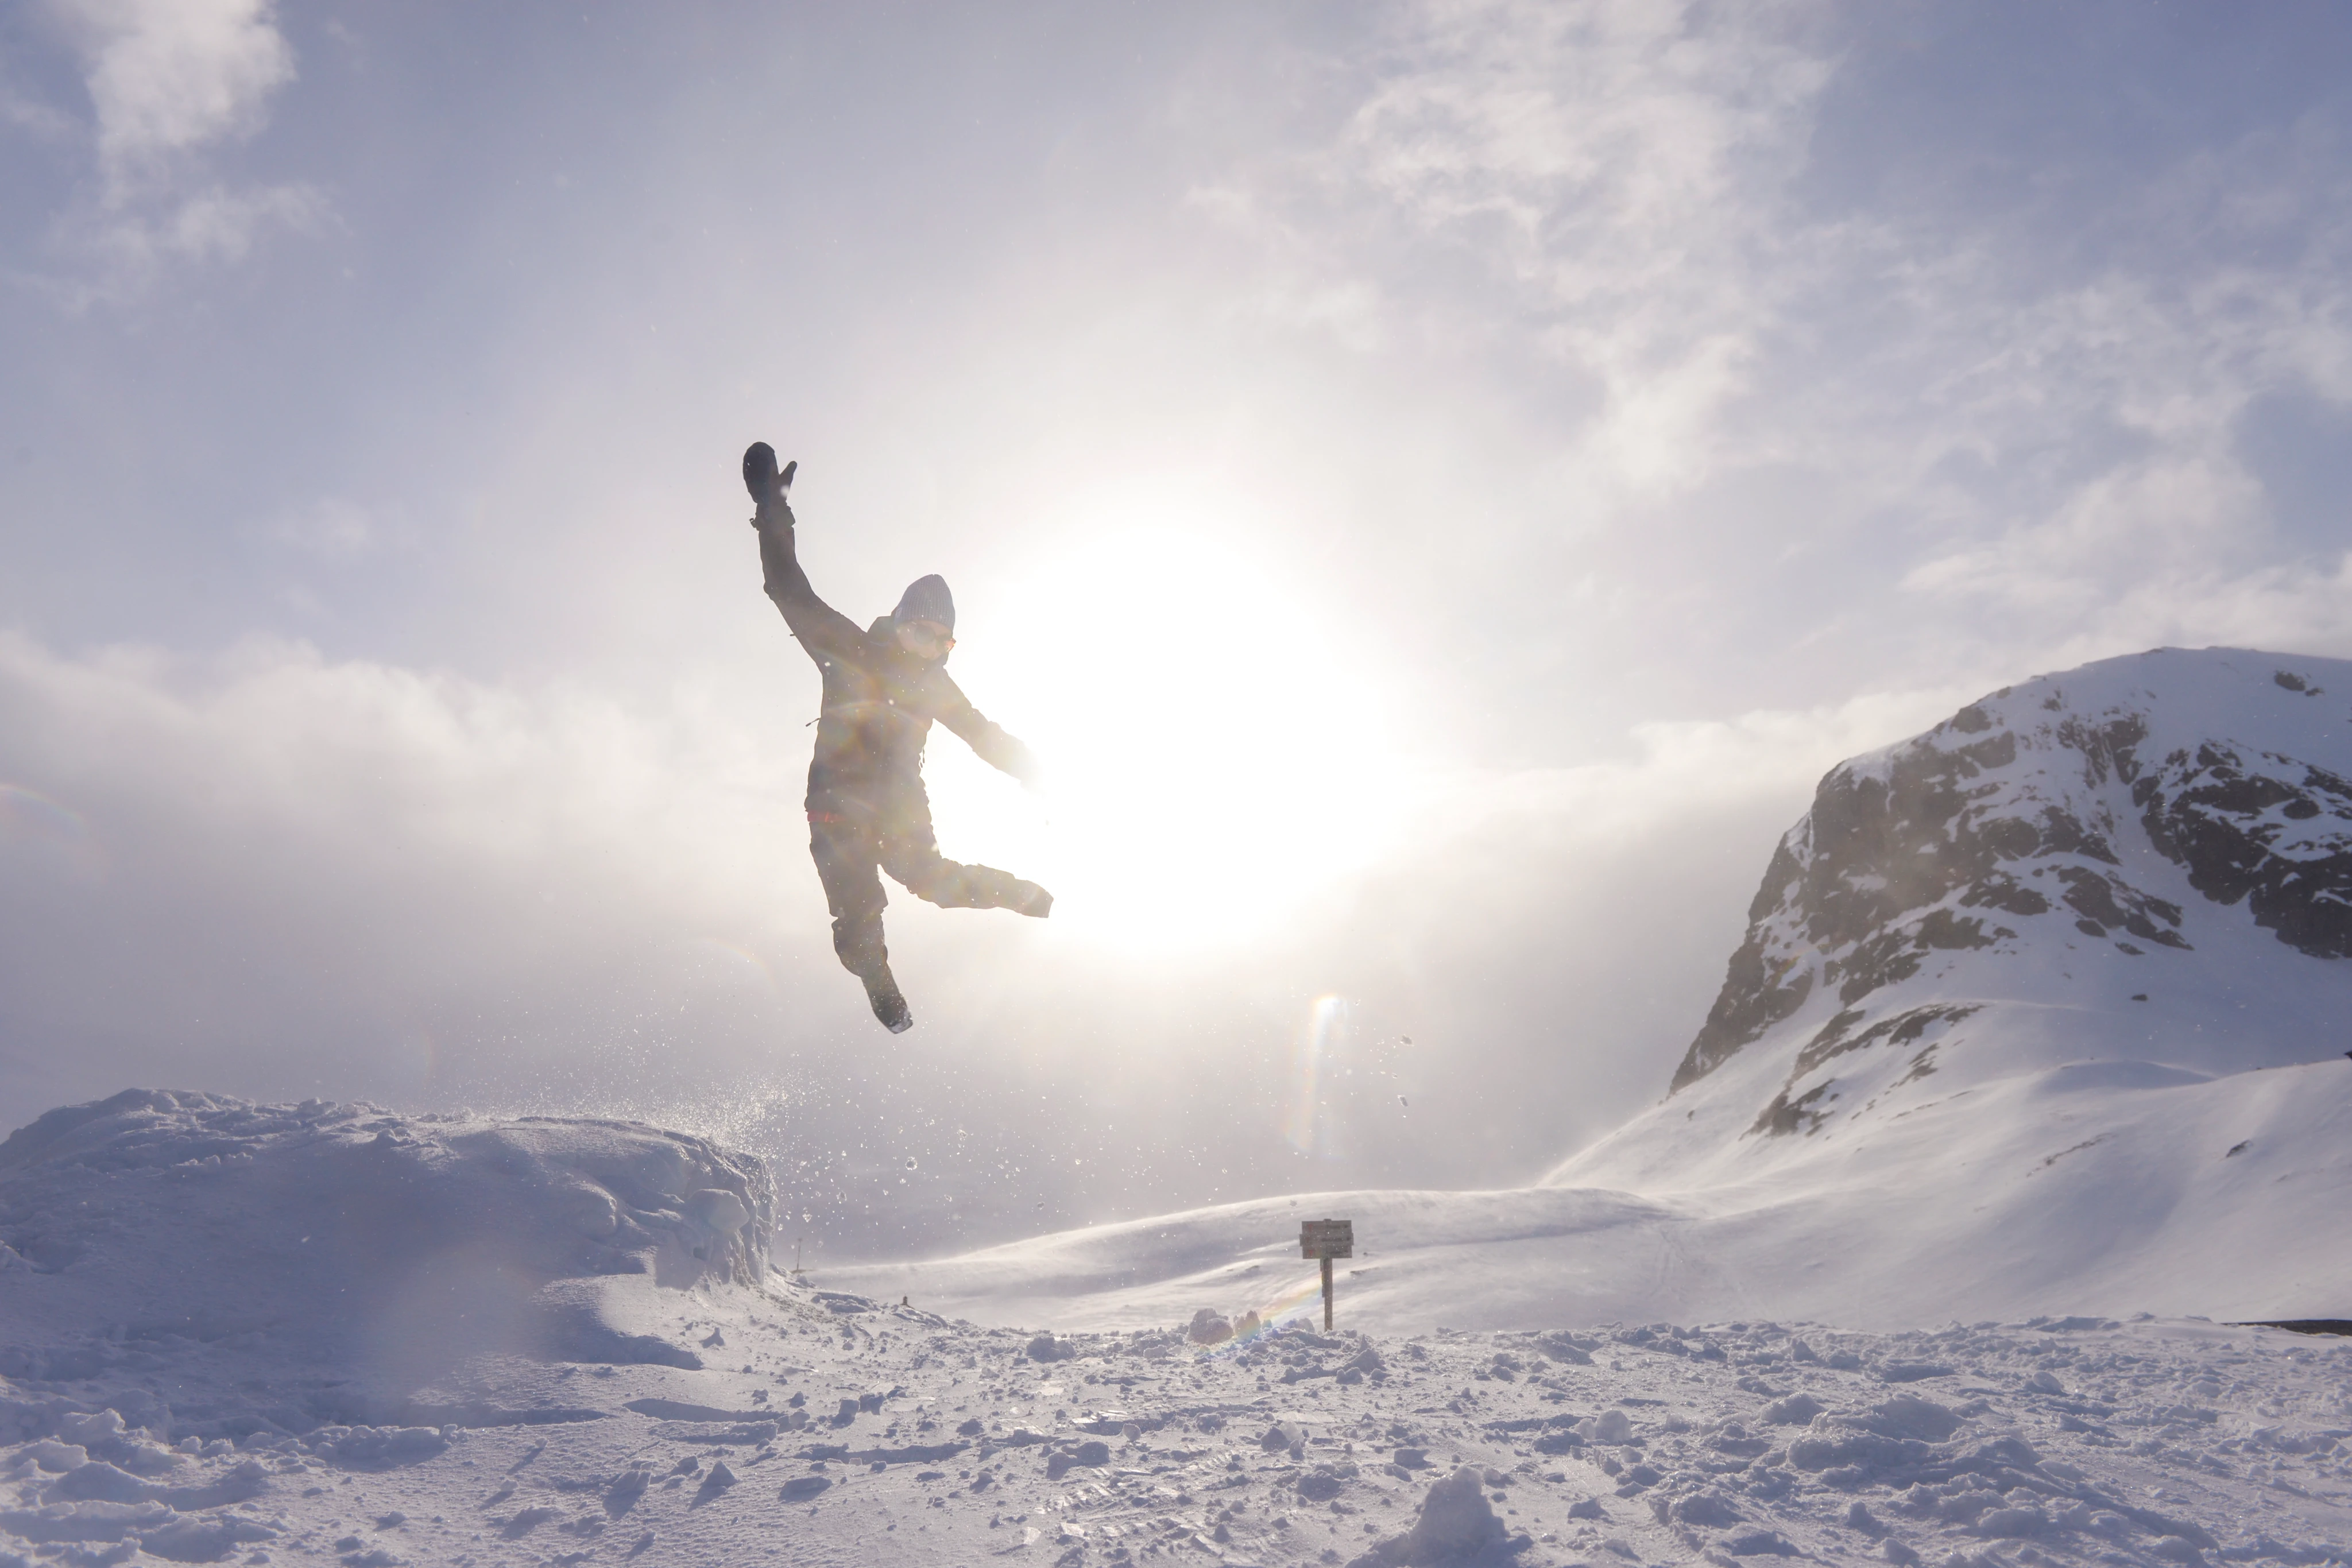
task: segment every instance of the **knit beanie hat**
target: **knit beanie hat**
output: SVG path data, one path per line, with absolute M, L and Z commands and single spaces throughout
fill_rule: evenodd
M 949 587 L 942 577 L 932 574 L 922 577 L 908 586 L 893 613 L 892 620 L 900 625 L 921 620 L 934 622 L 945 627 L 952 633 L 955 623 L 955 609 Z

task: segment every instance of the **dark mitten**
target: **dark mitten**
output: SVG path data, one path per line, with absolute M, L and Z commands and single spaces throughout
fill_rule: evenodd
M 742 475 L 747 489 L 756 503 L 764 504 L 772 495 L 778 476 L 778 465 L 772 447 L 765 442 L 756 442 L 747 448 L 742 460 Z
M 765 518 L 772 509 L 781 509 L 784 522 L 792 521 L 786 498 L 797 466 L 796 460 L 788 464 L 779 472 L 773 448 L 764 442 L 757 442 L 748 448 L 741 462 L 745 486 Z

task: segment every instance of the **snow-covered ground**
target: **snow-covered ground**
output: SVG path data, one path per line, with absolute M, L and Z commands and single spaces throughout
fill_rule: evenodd
M 512 1412 L 500 1426 L 252 1431 L 212 1439 L 145 1405 L 143 1431 L 101 1406 L 138 1393 L 134 1378 L 10 1396 L 19 1441 L 0 1449 L 15 1505 L 0 1514 L 0 1539 L 26 1555 L 65 1545 L 58 1561 L 208 1560 L 451 1563 L 972 1563 L 995 1556 L 1068 1564 L 1135 1561 L 1666 1563 L 1779 1555 L 1937 1563 L 2319 1562 L 2345 1555 L 2348 1353 L 2333 1342 L 2174 1322 L 2068 1322 L 1874 1336 L 1762 1323 L 1581 1334 L 1321 1335 L 1296 1326 L 1210 1353 L 1169 1332 L 1057 1339 L 1042 1363 L 1029 1337 L 776 1284 L 688 1291 L 667 1328 L 681 1346 L 725 1341 L 723 1367 L 481 1366 L 474 1375 Z M 1439 1542 L 1413 1541 L 1432 1493 L 1467 1469 L 1440 1521 Z
M 2083 1062 L 2016 1074 L 1919 1104 L 1885 1126 L 1809 1158 L 1766 1164 L 1747 1180 L 1647 1193 L 1579 1185 L 1488 1192 L 1339 1192 L 1257 1200 L 1044 1237 L 948 1259 L 866 1265 L 832 1271 L 843 1287 L 992 1322 L 1108 1329 L 1181 1320 L 1203 1306 L 1228 1313 L 1296 1292 L 1312 1275 L 1297 1255 L 1297 1221 L 1328 1215 L 1354 1220 L 1360 1255 L 1342 1267 L 1340 1298 L 1350 1321 L 1378 1332 L 1769 1316 L 1877 1328 L 1986 1317 L 2143 1312 L 2262 1321 L 2352 1315 L 2352 1206 L 2345 1202 L 2352 1148 L 2352 1062 L 2340 1060 L 2213 1078 L 2154 1063 Z
M 961 1322 L 768 1270 L 766 1184 L 702 1142 L 624 1124 L 423 1121 L 353 1106 L 257 1107 L 209 1096 L 137 1093 L 36 1123 L 0 1151 L 0 1564 L 174 1562 L 975 1563 L 993 1555 L 1042 1563 L 1665 1563 L 1780 1555 L 1991 1563 L 2329 1560 L 2352 1538 L 2352 1344 L 2197 1321 L 2064 1318 L 1875 1334 L 1759 1321 L 1621 1328 L 1535 1312 L 1517 1329 L 1362 1333 L 1345 1325 L 1365 1286 L 1343 1272 L 1341 1332 L 1326 1337 L 1306 1292 L 1275 1291 L 1258 1326 L 1183 1322 L 1055 1336 Z M 1452 1260 L 1454 1291 L 1468 1309 L 1507 1285 L 1514 1254 L 1472 1244 Z

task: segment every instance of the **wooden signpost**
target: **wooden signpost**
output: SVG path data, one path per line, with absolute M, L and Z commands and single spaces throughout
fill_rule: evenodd
M 1300 1239 L 1301 1256 L 1320 1260 L 1325 1332 L 1332 1330 L 1334 1285 L 1333 1259 L 1353 1257 L 1352 1222 L 1347 1219 L 1325 1219 L 1302 1221 Z

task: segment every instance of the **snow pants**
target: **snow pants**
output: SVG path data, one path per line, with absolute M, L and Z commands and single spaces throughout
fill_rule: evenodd
M 881 915 L 888 901 L 878 873 L 886 872 L 915 895 L 942 907 L 1024 908 L 1044 894 L 1036 885 L 993 868 L 950 862 L 940 853 L 928 819 L 883 825 L 812 810 L 810 817 L 812 854 L 833 915 L 834 946 L 843 966 L 862 979 L 888 972 Z

